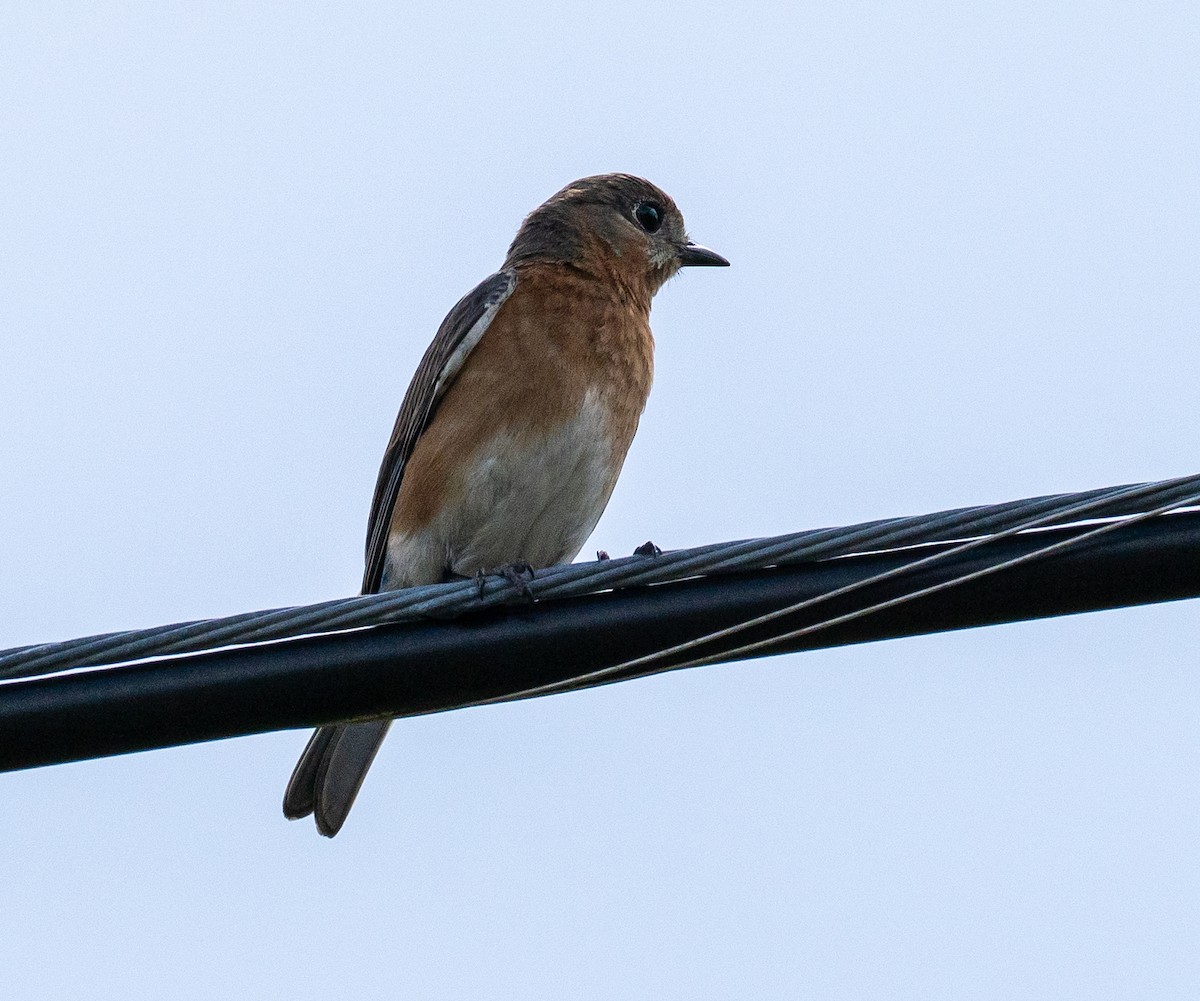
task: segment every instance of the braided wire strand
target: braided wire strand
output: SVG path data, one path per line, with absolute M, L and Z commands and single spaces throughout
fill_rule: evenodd
M 631 557 L 558 566 L 539 571 L 528 587 L 534 600 L 568 598 L 621 587 L 656 585 L 700 576 L 757 569 L 946 542 L 970 543 L 1016 532 L 1077 521 L 1145 515 L 1159 507 L 1185 504 L 1200 488 L 1200 474 L 1168 480 L 943 511 L 925 515 L 886 519 L 838 528 L 823 528 L 770 538 L 743 540 L 665 552 L 653 557 Z M 482 591 L 474 581 L 460 581 L 332 600 L 305 606 L 281 608 L 15 648 L 0 652 L 0 682 L 84 668 L 116 665 L 149 659 L 430 618 L 450 618 L 523 600 L 502 576 L 485 578 Z

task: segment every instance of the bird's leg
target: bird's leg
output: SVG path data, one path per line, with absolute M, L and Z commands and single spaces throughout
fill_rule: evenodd
M 662 551 L 658 546 L 651 541 L 648 541 L 634 549 L 634 555 L 641 556 L 656 556 L 661 555 Z
M 606 561 L 611 558 L 609 554 L 606 550 L 596 550 L 596 557 L 597 561 Z

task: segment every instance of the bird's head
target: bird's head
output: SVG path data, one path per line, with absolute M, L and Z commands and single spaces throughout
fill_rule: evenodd
M 506 266 L 537 262 L 567 263 L 602 278 L 614 280 L 635 294 L 650 297 L 683 266 L 728 266 L 729 262 L 718 254 L 689 241 L 682 215 L 672 199 L 649 181 L 632 175 L 615 173 L 588 177 L 572 182 L 528 215 L 509 249 Z

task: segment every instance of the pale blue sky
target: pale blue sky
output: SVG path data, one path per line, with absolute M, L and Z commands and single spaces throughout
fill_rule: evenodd
M 342 596 L 356 589 L 368 503 L 381 452 L 412 369 L 447 308 L 499 263 L 522 215 L 571 178 L 610 169 L 643 173 L 675 196 L 695 238 L 729 256 L 731 269 L 684 274 L 655 301 L 658 380 L 624 474 L 590 547 L 621 554 L 647 538 L 674 547 L 1200 471 L 1194 413 L 1200 356 L 1200 10 L 1194 3 L 602 5 L 459 5 L 421 15 L 394 4 L 13 3 L 0 9 L 0 471 L 0 647 Z M 579 694 L 408 721 L 395 728 L 343 833 L 332 843 L 280 816 L 281 790 L 306 735 L 285 733 L 1 776 L 7 822 L 0 852 L 0 974 L 11 997 L 332 998 L 995 998 L 1194 997 L 1200 986 L 1200 611 L 1187 602 L 705 669 Z

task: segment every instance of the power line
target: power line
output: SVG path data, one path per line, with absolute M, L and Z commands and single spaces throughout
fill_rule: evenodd
M 574 597 L 612 588 L 668 583 L 693 576 L 742 571 L 939 542 L 977 539 L 1084 518 L 1122 518 L 1141 515 L 1157 506 L 1184 503 L 1200 489 L 1199 475 L 1145 484 L 1130 485 L 870 522 L 847 527 L 818 529 L 778 537 L 725 543 L 663 553 L 655 557 L 635 557 L 562 566 L 541 571 L 528 587 L 534 600 Z M 100 666 L 213 649 L 436 617 L 450 618 L 512 603 L 519 598 L 502 577 L 488 579 L 482 597 L 474 581 L 432 585 L 336 600 L 300 607 L 269 610 L 0 651 L 0 680 L 24 678 L 84 667 Z
M 244 734 L 370 717 L 414 715 L 571 690 L 707 663 L 1060 614 L 1200 596 L 1200 512 L 1177 510 L 1200 500 L 1200 476 L 906 518 L 545 571 L 532 583 L 536 601 L 503 608 L 515 595 L 508 584 L 490 580 L 481 599 L 474 583 L 453 584 L 27 648 L 0 653 L 0 669 L 12 680 L 0 685 L 0 769 L 20 768 Z M 166 658 L 81 671 L 71 669 L 164 654 Z

